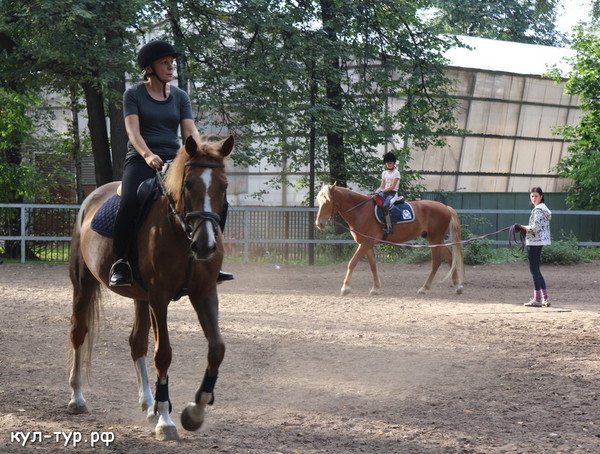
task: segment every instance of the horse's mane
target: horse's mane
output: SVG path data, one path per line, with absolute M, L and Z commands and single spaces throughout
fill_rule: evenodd
M 360 197 L 367 198 L 371 196 L 369 196 L 364 194 L 348 188 L 342 186 L 332 185 L 327 184 L 323 186 L 323 187 L 319 193 L 319 195 L 326 196 L 327 198 L 331 198 L 331 193 L 332 189 L 335 190 L 341 190 L 352 194 Z
M 181 146 L 176 156 L 170 165 L 164 181 L 165 187 L 168 193 L 177 198 L 181 190 L 181 186 L 185 169 L 186 162 L 204 159 L 210 161 L 222 162 L 224 158 L 219 152 L 219 142 L 212 141 L 207 137 L 203 136 L 200 140 L 196 140 L 197 147 L 196 154 L 192 157 L 186 152 L 185 145 Z
M 366 198 L 370 197 L 370 196 L 348 188 L 340 186 L 336 186 L 336 189 L 340 189 L 342 190 L 364 198 Z

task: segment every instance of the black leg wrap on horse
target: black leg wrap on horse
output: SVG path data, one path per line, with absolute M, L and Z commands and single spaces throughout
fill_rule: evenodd
M 208 405 L 214 405 L 214 388 L 219 374 L 212 376 L 208 376 L 208 369 L 206 369 L 204 377 L 202 383 L 196 394 L 195 399 L 196 403 L 199 403 L 203 392 L 210 393 L 212 397 Z
M 166 384 L 160 384 L 160 379 L 157 379 L 156 385 L 155 400 L 154 413 L 156 414 L 158 410 L 157 407 L 158 402 L 169 402 L 169 413 L 173 412 L 172 411 L 172 405 L 169 398 L 168 385 L 168 376 Z

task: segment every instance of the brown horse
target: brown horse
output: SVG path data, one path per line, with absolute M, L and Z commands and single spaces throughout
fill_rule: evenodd
M 317 197 L 319 208 L 315 223 L 318 228 L 322 229 L 327 221 L 337 212 L 348 225 L 354 240 L 359 246 L 348 264 L 347 271 L 341 290 L 343 296 L 351 291 L 351 276 L 359 260 L 366 255 L 368 259 L 373 278 L 373 283 L 370 294 L 378 294 L 381 284 L 378 275 L 373 246 L 384 238 L 383 226 L 377 221 L 374 212 L 374 204 L 371 197 L 342 187 L 324 184 Z M 411 203 L 415 216 L 415 221 L 394 225 L 392 233 L 388 236 L 387 241 L 398 243 L 404 243 L 422 236 L 431 244 L 443 244 L 446 233 L 451 229 L 453 241 L 460 242 L 461 236 L 459 217 L 454 209 L 436 201 L 420 200 Z M 428 290 L 441 263 L 442 253 L 447 263 L 451 264 L 451 268 L 446 279 L 451 276 L 457 293 L 462 293 L 465 278 L 462 246 L 460 243 L 452 246 L 452 254 L 446 246 L 431 247 L 431 272 L 418 293 L 423 293 Z
M 181 416 L 182 426 L 187 430 L 197 430 L 204 422 L 205 406 L 214 403 L 214 389 L 219 367 L 224 357 L 225 347 L 218 324 L 218 298 L 216 284 L 223 257 L 222 237 L 218 224 L 225 197 L 227 182 L 223 159 L 231 153 L 233 146 L 233 137 L 218 142 L 189 138 L 180 150 L 165 176 L 162 193 L 152 205 L 138 232 L 136 243 L 138 269 L 135 282 L 131 287 L 110 287 L 113 292 L 134 300 L 135 316 L 129 339 L 131 353 L 137 376 L 139 402 L 149 421 L 156 422 L 155 432 L 158 439 L 178 439 L 176 427 L 170 416 L 171 408 L 168 392 L 168 370 L 172 357 L 167 324 L 167 310 L 169 303 L 184 291 L 188 295 L 208 342 L 208 363 L 203 380 L 195 396 L 195 400 L 186 407 Z M 113 182 L 96 189 L 82 204 L 72 238 L 69 272 L 73 287 L 73 307 L 70 336 L 71 344 L 71 361 L 70 384 L 73 393 L 67 409 L 75 414 L 88 412 L 82 389 L 82 363 L 90 365 L 101 286 L 108 283 L 109 270 L 114 259 L 111 237 L 97 233 L 90 228 L 92 219 L 103 203 L 115 194 L 119 183 Z M 155 341 L 154 362 L 158 377 L 154 397 L 150 389 L 146 364 L 150 327 L 152 327 Z

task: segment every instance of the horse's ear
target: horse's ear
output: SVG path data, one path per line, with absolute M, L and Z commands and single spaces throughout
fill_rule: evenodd
M 234 142 L 234 138 L 231 134 L 228 138 L 223 141 L 220 151 L 220 153 L 223 157 L 227 157 L 233 150 Z
M 337 185 L 337 181 L 335 181 L 331 186 L 332 189 L 335 189 Z
M 198 149 L 198 145 L 195 139 L 191 136 L 190 136 L 186 139 L 185 144 L 185 149 L 189 156 L 192 157 L 195 155 Z

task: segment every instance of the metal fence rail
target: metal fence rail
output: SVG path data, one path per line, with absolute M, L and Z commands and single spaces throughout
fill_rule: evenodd
M 312 263 L 324 255 L 331 255 L 333 249 L 353 249 L 353 241 L 348 232 L 339 236 L 314 229 L 315 208 L 291 207 L 230 207 L 225 233 L 225 253 L 228 259 L 247 261 L 276 261 Z M 77 205 L 29 204 L 0 204 L 0 249 L 11 249 L 12 256 L 19 256 L 22 264 L 27 261 L 60 262 L 68 261 L 70 236 L 79 209 Z M 457 209 L 464 227 L 474 236 L 485 235 L 515 223 L 526 224 L 530 210 L 492 209 Z M 571 233 L 581 240 L 577 243 L 582 246 L 600 246 L 600 241 L 594 241 L 594 236 L 586 236 L 586 229 L 582 230 L 579 225 L 589 226 L 590 222 L 580 222 L 581 218 L 596 217 L 592 224 L 600 221 L 600 211 L 578 211 L 558 210 L 553 212 L 553 238 L 558 240 L 561 233 Z M 509 241 L 492 236 L 488 238 L 497 245 L 505 245 Z M 598 229 L 592 228 L 593 235 L 597 235 Z

